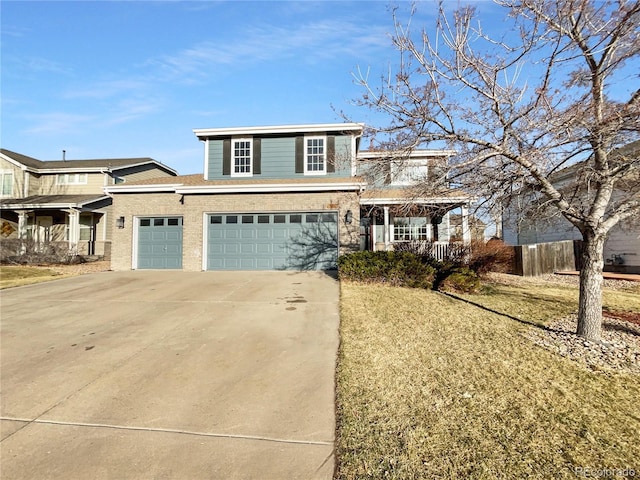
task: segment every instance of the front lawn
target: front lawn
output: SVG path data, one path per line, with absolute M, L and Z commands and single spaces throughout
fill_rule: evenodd
M 36 267 L 14 266 L 0 266 L 0 289 L 31 284 L 62 278 L 65 276 L 53 270 Z
M 402 479 L 444 478 L 575 478 L 580 468 L 634 469 L 640 475 L 638 432 L 640 428 L 640 382 L 637 376 L 589 372 L 569 360 L 534 345 L 523 334 L 530 326 L 431 291 L 342 282 L 341 335 L 337 377 L 337 479 L 381 478 Z M 490 306 L 543 323 L 574 308 L 572 288 L 535 291 L 535 286 L 519 291 L 495 285 L 492 296 L 483 298 Z M 619 309 L 626 300 L 617 298 L 610 307 Z

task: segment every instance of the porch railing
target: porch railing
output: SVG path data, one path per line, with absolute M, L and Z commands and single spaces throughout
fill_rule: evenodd
M 422 255 L 427 255 L 439 261 L 450 260 L 462 260 L 468 252 L 468 248 L 461 242 L 433 242 L 417 240 L 403 242 L 393 242 L 393 248 L 397 251 L 408 251 Z

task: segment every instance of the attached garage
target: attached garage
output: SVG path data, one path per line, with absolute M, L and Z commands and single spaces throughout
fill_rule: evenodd
M 338 234 L 338 213 L 329 211 L 315 212 L 255 213 L 215 213 L 206 215 L 206 270 L 323 270 L 336 268 L 339 247 Z
M 138 218 L 137 227 L 137 269 L 181 269 L 183 252 L 183 217 L 171 216 L 173 217 L 148 217 Z

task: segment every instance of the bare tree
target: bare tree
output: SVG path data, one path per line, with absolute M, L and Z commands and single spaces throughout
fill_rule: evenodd
M 492 208 L 503 208 L 515 194 L 527 192 L 531 214 L 540 215 L 550 212 L 564 217 L 580 231 L 584 240 L 577 334 L 592 340 L 600 339 L 602 316 L 603 245 L 610 229 L 623 220 L 640 216 L 640 162 L 637 148 L 621 148 L 640 138 L 640 2 L 620 0 L 494 0 L 505 13 L 503 36 L 489 36 L 483 29 L 474 7 L 464 7 L 449 14 L 441 3 L 434 28 L 424 28 L 415 36 L 410 27 L 418 17 L 414 6 L 408 21 L 401 22 L 395 9 L 393 44 L 399 55 L 397 64 L 376 85 L 362 71 L 355 77 L 365 90 L 357 104 L 388 115 L 389 121 L 383 126 L 373 127 L 370 132 L 383 147 L 411 149 L 436 144 L 458 151 L 444 182 L 454 182 L 485 199 Z M 560 185 L 555 180 L 570 168 L 573 174 Z M 433 182 L 423 185 L 426 190 L 442 186 Z

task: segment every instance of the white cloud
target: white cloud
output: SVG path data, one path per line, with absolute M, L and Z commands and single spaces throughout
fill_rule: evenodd
M 221 67 L 240 66 L 245 62 L 252 63 L 269 61 L 294 57 L 308 61 L 344 56 L 360 58 L 370 50 L 388 47 L 389 41 L 384 27 L 367 25 L 342 21 L 325 20 L 323 21 L 299 24 L 294 28 L 269 25 L 269 26 L 243 28 L 241 38 L 229 38 L 218 41 L 205 41 L 172 55 L 168 55 L 151 60 L 148 64 L 158 66 L 163 73 L 173 79 L 189 79 L 193 81 L 194 77 L 204 77 Z

